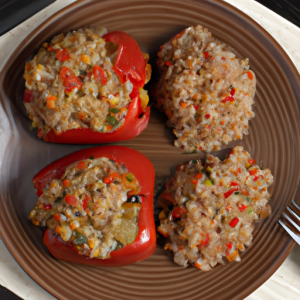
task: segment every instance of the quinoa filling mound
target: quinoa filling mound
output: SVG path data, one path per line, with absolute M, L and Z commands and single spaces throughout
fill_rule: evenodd
M 110 257 L 110 253 L 134 242 L 138 232 L 138 219 L 141 206 L 141 199 L 137 195 L 141 189 L 138 181 L 135 176 L 126 169 L 125 166 L 106 158 L 99 158 L 95 159 L 88 159 L 74 163 L 67 168 L 61 179 L 54 179 L 44 190 L 33 210 L 30 212 L 30 218 L 33 224 L 48 228 L 76 251 L 80 254 L 93 258 L 105 259 Z
M 24 76 L 26 89 L 24 96 L 24 103 L 32 123 L 32 127 L 38 127 L 38 137 L 43 138 L 52 129 L 58 134 L 70 129 L 81 128 L 89 128 L 97 132 L 112 132 L 123 125 L 131 100 L 130 95 L 133 90 L 133 85 L 129 79 L 123 84 L 113 69 L 114 62 L 118 53 L 118 46 L 101 38 L 107 33 L 106 29 L 98 26 L 86 28 L 55 36 L 49 44 L 45 42 L 34 58 L 26 63 Z M 142 107 L 146 108 L 148 101 L 147 90 L 139 89 Z M 147 63 L 148 55 L 143 54 L 145 61 L 145 67 L 147 74 L 146 82 L 150 79 L 151 69 Z
M 248 133 L 248 121 L 256 115 L 252 110 L 253 100 L 256 88 L 256 79 L 253 71 L 249 70 L 248 59 L 243 60 L 230 46 L 214 38 L 209 31 L 199 25 L 195 27 L 189 27 L 162 46 L 158 54 L 157 64 L 160 71 L 160 78 L 156 88 L 157 105 L 160 110 L 166 113 L 169 119 L 170 126 L 174 128 L 173 132 L 177 138 L 174 145 L 188 152 L 204 151 L 209 152 L 219 150 L 222 145 L 236 139 L 242 139 L 243 135 Z
M 234 148 L 227 159 L 223 162 L 209 154 L 204 165 L 198 160 L 193 160 L 186 164 L 178 166 L 175 176 L 166 184 L 166 190 L 159 196 L 158 205 L 164 209 L 159 213 L 160 224 L 157 231 L 167 238 L 164 250 L 171 249 L 174 253 L 174 261 L 181 266 L 185 267 L 189 264 L 193 265 L 204 271 L 208 271 L 216 265 L 225 263 L 225 256 L 229 262 L 241 260 L 240 253 L 252 243 L 254 222 L 263 219 L 269 215 L 271 211 L 268 201 L 270 197 L 268 190 L 273 181 L 273 177 L 269 169 L 262 170 L 242 147 L 238 146 Z

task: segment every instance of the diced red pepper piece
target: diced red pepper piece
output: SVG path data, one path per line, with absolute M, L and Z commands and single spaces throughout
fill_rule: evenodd
M 53 46 L 54 45 L 50 45 L 47 50 L 48 51 L 52 51 L 57 52 L 58 50 L 59 49 L 54 49 Z
M 247 208 L 250 206 L 246 206 L 243 204 L 239 206 L 238 209 L 241 213 L 242 212 Z
M 211 118 L 210 117 L 210 114 L 206 114 L 205 117 L 207 119 Z
M 220 101 L 223 103 L 230 102 L 234 102 L 235 101 L 234 97 L 230 96 L 227 97 Z
M 230 91 L 231 96 L 234 96 L 236 91 L 234 88 Z
M 246 160 L 249 162 L 247 163 L 254 164 L 256 163 L 256 160 L 250 159 Z
M 116 172 L 114 172 L 108 176 L 104 178 L 104 183 L 108 184 L 112 183 L 115 179 L 120 177 L 120 175 Z
M 242 194 L 247 196 L 250 195 L 248 191 L 244 190 L 242 190 L 241 193 Z
M 254 170 L 250 170 L 249 173 L 251 176 L 256 175 L 258 173 L 258 169 L 252 169 Z
M 241 185 L 237 182 L 235 182 L 231 181 L 230 184 L 230 186 L 238 186 Z
M 224 193 L 224 197 L 227 198 L 233 194 L 234 192 L 239 190 L 239 188 L 234 188 Z
M 85 166 L 86 165 L 84 161 L 82 161 L 78 163 L 76 167 L 81 170 L 82 170 Z
M 206 59 L 209 58 L 210 54 L 209 56 L 208 52 L 204 52 L 204 55 Z
M 233 248 L 232 247 L 232 243 L 230 242 L 226 244 L 226 247 L 229 249 Z
M 179 206 L 177 207 L 173 210 L 172 215 L 175 218 L 182 218 L 183 215 L 187 213 L 187 212 L 186 208 Z
M 230 227 L 235 228 L 239 221 L 240 220 L 236 217 L 232 219 L 229 224 Z
M 64 49 L 62 50 L 58 50 L 56 53 L 56 57 L 58 60 L 64 62 L 62 61 L 66 61 L 70 59 L 70 56 L 67 50 L 68 49 Z
M 226 209 L 229 213 L 232 209 L 231 205 L 228 203 L 227 202 Z
M 202 179 L 203 175 L 202 173 L 199 173 L 195 175 L 195 178 L 200 179 Z
M 209 240 L 209 233 L 207 233 L 205 239 L 202 241 L 201 246 L 204 246 L 208 244 Z
M 115 178 L 112 176 L 108 176 L 104 178 L 104 182 L 105 184 L 109 184 L 113 182 Z
M 248 78 L 251 80 L 253 80 L 254 77 L 252 72 L 251 71 L 247 71 Z
M 50 204 L 44 204 L 43 206 L 43 210 L 46 211 L 51 210 L 52 209 L 52 205 Z
M 253 181 L 257 181 L 259 178 L 260 177 L 256 176 L 253 178 Z
M 53 216 L 55 220 L 60 221 L 61 217 L 59 213 L 55 213 L 54 216 Z
M 83 201 L 83 209 L 85 210 L 87 207 L 87 205 L 90 200 L 90 198 L 88 194 L 86 194 L 85 199 Z
M 165 64 L 168 66 L 172 65 L 170 64 L 172 63 L 168 61 L 167 60 Z
M 64 181 L 62 182 L 65 187 L 69 187 L 70 185 L 70 181 L 68 179 L 64 179 L 66 180 L 62 180 Z
M 97 65 L 95 65 L 93 69 L 93 73 L 94 79 L 98 81 L 103 85 L 105 85 L 107 82 L 107 77 L 104 70 L 99 66 Z
M 66 79 L 64 84 L 65 88 L 65 91 L 69 93 L 73 91 L 76 87 L 79 91 L 82 87 L 82 83 L 78 77 L 74 77 Z
M 65 200 L 69 205 L 74 206 L 77 204 L 77 198 L 71 195 L 66 195 L 65 198 Z
M 24 93 L 24 97 L 23 99 L 24 103 L 28 103 L 31 102 L 33 94 L 31 90 L 27 89 L 26 89 Z
M 62 67 L 60 71 L 59 78 L 59 79 L 63 81 L 63 83 L 66 92 L 71 92 L 73 89 L 78 88 L 79 91 L 82 87 L 82 83 L 81 80 L 77 77 L 75 76 L 74 72 L 70 69 L 66 67 Z

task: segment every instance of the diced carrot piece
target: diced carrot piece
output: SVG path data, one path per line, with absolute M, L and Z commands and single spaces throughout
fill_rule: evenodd
M 251 71 L 247 71 L 248 78 L 251 80 L 253 80 L 254 77 L 252 72 Z
M 82 161 L 77 164 L 77 168 L 81 170 L 82 169 L 85 167 L 85 163 L 86 162 Z
M 227 256 L 228 261 L 230 262 L 234 261 L 237 257 L 238 255 L 238 251 L 233 251 L 232 253 Z

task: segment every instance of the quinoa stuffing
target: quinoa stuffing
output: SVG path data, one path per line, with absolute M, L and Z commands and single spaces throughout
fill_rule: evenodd
M 32 127 L 38 127 L 38 136 L 43 139 L 52 128 L 57 135 L 70 129 L 83 128 L 89 128 L 97 132 L 112 132 L 123 125 L 131 100 L 130 95 L 133 90 L 133 85 L 128 78 L 123 84 L 114 69 L 114 62 L 118 53 L 118 45 L 106 41 L 101 37 L 108 32 L 104 27 L 95 26 L 55 36 L 50 43 L 45 43 L 32 60 L 26 63 L 24 76 L 26 89 L 24 95 L 24 103 L 32 123 Z M 140 87 L 139 91 L 143 110 L 147 106 L 148 96 L 146 91 Z M 151 68 L 147 63 L 149 56 L 144 53 L 146 75 L 146 81 L 150 80 Z
M 160 224 L 157 231 L 168 239 L 164 248 L 174 251 L 174 262 L 184 267 L 190 264 L 204 271 L 210 270 L 216 265 L 225 263 L 224 257 L 230 262 L 241 260 L 240 255 L 252 242 L 254 223 L 268 216 L 272 212 L 268 203 L 270 195 L 267 188 L 273 183 L 273 177 L 269 169 L 262 170 L 242 147 L 238 146 L 234 148 L 227 158 L 223 162 L 209 154 L 204 165 L 198 159 L 178 166 L 175 176 L 166 184 L 166 190 L 159 196 L 158 205 L 164 209 L 159 213 Z
M 32 223 L 49 229 L 80 254 L 92 258 L 96 258 L 103 259 L 110 258 L 110 253 L 134 242 L 138 232 L 138 219 L 141 206 L 141 200 L 138 194 L 141 188 L 138 181 L 135 176 L 126 169 L 125 166 L 118 163 L 107 158 L 104 157 L 95 159 L 88 159 L 76 162 L 67 167 L 61 179 L 54 179 L 44 190 L 33 210 L 31 211 L 30 216 Z
M 195 152 L 202 151 L 209 152 L 219 150 L 222 145 L 237 139 L 242 139 L 243 135 L 248 133 L 248 121 L 256 115 L 252 110 L 253 100 L 256 88 L 256 79 L 254 73 L 249 68 L 248 59 L 243 59 L 228 45 L 214 38 L 208 30 L 199 25 L 195 27 L 189 27 L 166 43 L 159 49 L 157 62 L 160 73 L 160 78 L 156 88 L 157 105 L 160 110 L 166 113 L 169 119 L 169 125 L 174 128 L 173 131 L 177 138 L 174 145 L 188 152 Z

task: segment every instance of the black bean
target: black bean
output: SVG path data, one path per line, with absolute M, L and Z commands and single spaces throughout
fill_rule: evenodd
M 74 213 L 75 216 L 80 217 L 81 215 L 81 213 L 77 211 L 77 212 Z

